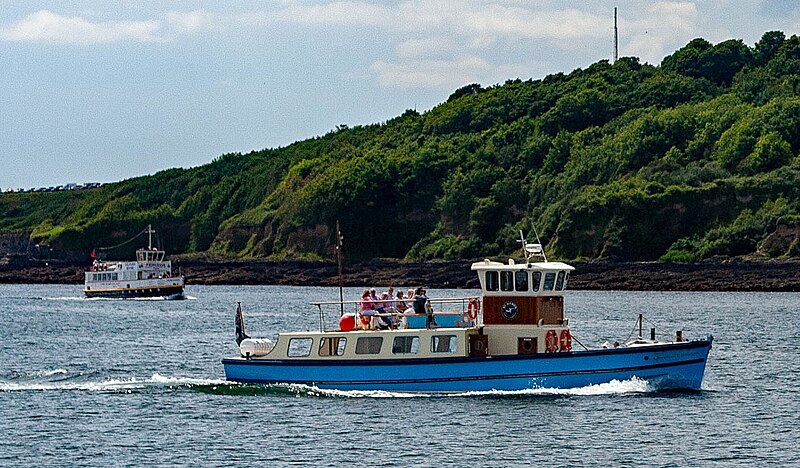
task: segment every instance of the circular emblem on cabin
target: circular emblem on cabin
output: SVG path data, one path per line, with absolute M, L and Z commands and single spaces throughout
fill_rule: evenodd
M 519 312 L 518 307 L 515 303 L 511 301 L 507 301 L 502 305 L 501 312 L 503 316 L 506 320 L 512 320 L 516 318 Z

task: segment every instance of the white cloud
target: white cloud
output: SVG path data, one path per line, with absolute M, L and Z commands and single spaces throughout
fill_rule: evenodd
M 378 78 L 381 85 L 387 88 L 398 88 L 403 89 L 418 88 L 441 89 L 453 89 L 471 83 L 477 83 L 490 84 L 504 81 L 510 78 L 524 76 L 535 64 L 526 63 L 498 65 L 490 63 L 481 57 L 473 55 L 463 55 L 450 59 L 430 59 L 408 60 L 397 63 L 378 61 L 371 66 L 371 70 Z
M 508 57 L 508 53 L 495 54 L 491 64 L 483 57 L 500 47 L 508 49 L 510 45 L 528 44 L 534 49 L 536 41 L 566 50 L 610 36 L 610 14 L 599 15 L 574 8 L 559 9 L 542 3 L 513 0 L 496 0 L 489 2 L 477 0 L 404 0 L 397 3 L 382 4 L 353 1 L 321 2 L 286 2 L 274 6 L 272 10 L 247 15 L 242 19 L 254 25 L 269 26 L 277 23 L 358 28 L 363 27 L 377 29 L 376 35 L 396 41 L 396 55 L 373 63 L 371 70 L 383 87 L 408 87 L 449 88 L 471 82 L 491 83 L 505 80 L 513 70 L 521 71 L 531 64 L 519 63 L 525 60 L 503 59 L 499 55 Z
M 128 21 L 91 21 L 85 18 L 63 16 L 48 10 L 40 10 L 6 26 L 0 26 L 0 39 L 10 41 L 78 44 L 82 45 L 108 43 L 123 41 L 148 42 L 164 42 L 174 39 L 175 34 L 195 31 L 207 24 L 207 16 L 202 12 L 169 12 L 164 20 Z
M 286 2 L 276 10 L 254 12 L 245 14 L 240 17 L 243 22 L 251 24 L 268 25 L 277 21 L 291 23 L 309 25 L 368 26 L 377 26 L 386 27 L 390 25 L 392 13 L 391 9 L 385 6 L 362 2 L 337 1 L 332 3 L 315 4 Z
M 166 14 L 166 21 L 176 32 L 183 33 L 192 33 L 203 29 L 211 23 L 210 15 L 202 10 L 195 10 L 197 11 L 183 12 L 177 12 L 173 11 Z
M 479 81 L 481 75 L 491 68 L 483 58 L 475 57 L 464 57 L 451 60 L 428 60 L 408 61 L 401 63 L 389 63 L 381 61 L 374 63 L 371 67 L 382 85 L 388 88 L 450 88 L 464 84 Z
M 657 2 L 650 7 L 647 13 L 639 19 L 632 20 L 620 19 L 620 30 L 630 39 L 621 47 L 620 54 L 624 56 L 637 56 L 644 62 L 659 64 L 662 58 L 695 37 L 700 19 L 696 4 L 689 2 Z
M 447 37 L 437 36 L 418 39 L 411 39 L 401 42 L 396 48 L 398 57 L 404 59 L 428 58 L 446 56 L 452 56 L 464 47 Z

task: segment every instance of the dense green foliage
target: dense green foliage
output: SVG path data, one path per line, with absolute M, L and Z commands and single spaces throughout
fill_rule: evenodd
M 585 258 L 692 261 L 709 257 L 757 254 L 773 257 L 799 255 L 800 216 L 800 38 L 770 31 L 753 48 L 733 39 L 715 45 L 697 38 L 653 67 L 630 57 L 532 81 L 514 80 L 487 89 L 473 83 L 456 90 L 446 102 L 421 115 L 413 111 L 381 124 L 353 128 L 339 127 L 329 134 L 281 148 L 244 154 L 227 154 L 199 168 L 170 170 L 85 191 L 41 194 L 6 194 L 0 197 L 0 232 L 31 232 L 32 241 L 85 255 L 92 247 L 119 243 L 150 223 L 159 228 L 170 252 L 211 252 L 228 256 L 330 258 L 336 220 L 341 220 L 348 258 L 395 257 L 417 259 L 478 257 L 514 251 L 519 229 L 529 234 L 535 224 L 550 254 L 566 259 Z

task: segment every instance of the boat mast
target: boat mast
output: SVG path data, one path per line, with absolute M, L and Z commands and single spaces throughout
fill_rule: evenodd
M 336 248 L 338 264 L 338 278 L 339 282 L 340 302 L 340 316 L 344 316 L 343 291 L 343 275 L 342 264 L 343 260 L 342 256 L 343 238 L 341 234 L 339 219 L 336 222 Z
M 148 224 L 147 230 L 146 230 L 148 234 L 148 250 L 152 250 L 152 233 L 154 233 L 156 232 L 152 229 L 150 224 Z

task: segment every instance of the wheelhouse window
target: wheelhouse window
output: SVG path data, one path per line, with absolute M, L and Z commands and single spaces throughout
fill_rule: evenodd
M 312 338 L 293 338 L 289 340 L 287 356 L 292 357 L 302 357 L 309 356 L 310 354 L 312 343 Z
M 528 271 L 517 271 L 515 274 L 515 290 L 522 292 L 528 291 Z
M 559 271 L 557 275 L 556 284 L 555 289 L 560 291 L 564 289 L 565 281 L 565 271 Z
M 496 271 L 485 271 L 485 282 L 487 291 L 498 291 L 499 287 L 498 272 Z
M 420 341 L 418 336 L 399 336 L 394 338 L 392 350 L 392 354 L 417 354 L 419 350 L 419 341 Z
M 543 290 L 545 291 L 549 291 L 553 290 L 556 274 L 555 272 L 548 272 L 545 274 L 544 281 Z
M 319 354 L 321 356 L 340 356 L 344 354 L 347 339 L 344 337 L 324 337 L 320 339 Z
M 562 290 L 566 290 L 569 276 L 569 272 L 565 272 L 564 281 L 563 280 Z
M 382 337 L 360 337 L 357 339 L 355 353 L 358 354 L 379 354 L 380 352 L 383 339 Z
M 457 335 L 434 335 L 431 340 L 431 353 L 455 353 L 457 350 Z
M 513 291 L 514 287 L 514 279 L 513 281 L 514 276 L 512 271 L 500 271 L 500 289 L 503 291 Z
M 542 276 L 541 272 L 536 271 L 531 273 L 532 280 L 531 285 L 531 290 L 534 291 L 538 291 L 540 287 Z

